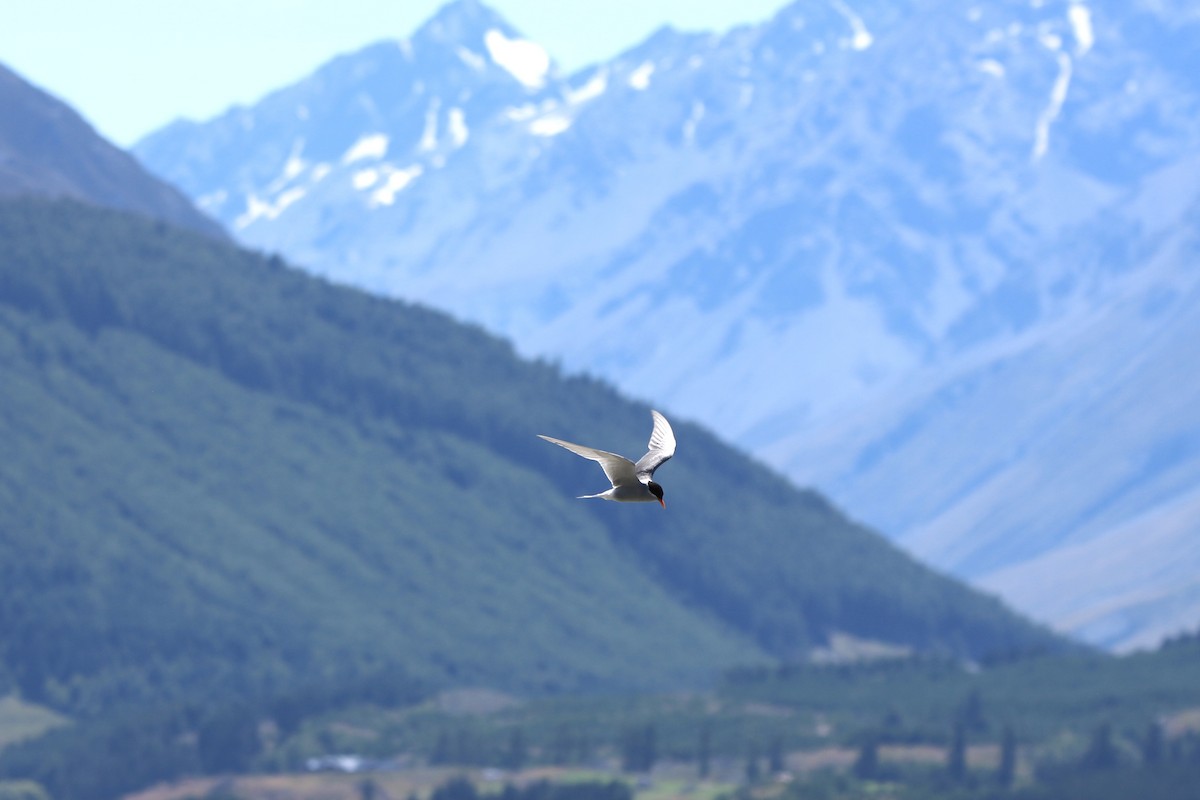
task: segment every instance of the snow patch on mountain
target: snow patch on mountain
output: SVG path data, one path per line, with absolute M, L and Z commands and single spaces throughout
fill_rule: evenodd
M 999 79 L 1005 77 L 1005 67 L 997 60 L 988 58 L 979 61 L 976 66 L 980 71 Z
M 272 200 L 263 199 L 254 194 L 248 195 L 246 211 L 235 219 L 234 223 L 235 229 L 244 229 L 252 223 L 261 219 L 272 220 L 277 218 L 291 205 L 305 196 L 306 190 L 302 187 L 294 187 L 281 193 Z
M 1035 130 L 1034 143 L 1031 154 L 1032 160 L 1037 161 L 1044 157 L 1049 148 L 1050 129 L 1061 112 L 1069 90 L 1072 72 L 1072 62 L 1070 56 L 1061 51 L 1056 53 L 1058 66 L 1058 73 L 1051 91 L 1049 102 L 1038 118 Z M 1059 49 L 1056 41 L 1052 45 L 1048 43 L 1047 46 L 1055 50 Z
M 560 110 L 555 110 L 540 116 L 532 121 L 529 125 L 529 132 L 540 137 L 551 137 L 559 135 L 570 128 L 573 120 L 571 116 Z
M 630 87 L 638 91 L 644 91 L 650 86 L 651 78 L 655 71 L 656 65 L 649 61 L 642 63 L 631 72 L 627 78 L 627 82 Z
M 1076 43 L 1076 53 L 1081 56 L 1087 53 L 1094 46 L 1095 38 L 1090 9 L 1081 2 L 1072 2 L 1068 9 L 1068 15 Z
M 486 68 L 486 62 L 483 56 L 463 46 L 459 46 L 454 50 L 460 59 L 475 71 L 482 73 Z
M 852 35 L 847 44 L 854 50 L 861 51 L 870 48 L 874 40 L 873 36 L 866 26 L 861 16 L 856 13 L 845 3 L 840 0 L 832 0 L 832 4 L 851 26 Z
M 382 186 L 372 192 L 370 199 L 370 207 L 387 206 L 394 204 L 397 194 L 405 189 L 417 178 L 423 173 L 424 169 L 419 165 L 412 165 L 404 169 L 387 168 L 384 173 L 384 182 Z
M 370 188 L 378 182 L 380 177 L 379 169 L 371 168 L 356 171 L 352 176 L 351 180 L 353 187 L 357 190 L 362 191 Z
M 511 121 L 518 122 L 527 120 L 537 115 L 538 111 L 538 107 L 532 103 L 526 103 L 519 106 L 509 108 L 504 111 L 504 117 Z
M 220 211 L 229 198 L 229 192 L 224 189 L 219 189 L 210 193 L 197 197 L 194 201 L 198 208 L 208 214 L 213 215 Z
M 341 164 L 346 165 L 369 159 L 381 159 L 386 156 L 389 144 L 389 137 L 383 133 L 372 133 L 360 137 L 350 148 L 346 150 L 341 159 Z
M 424 125 L 418 147 L 421 152 L 431 152 L 437 148 L 438 138 L 439 117 L 441 104 L 441 98 L 434 97 L 429 102 L 424 114 Z
M 549 55 L 539 44 L 523 39 L 509 39 L 500 30 L 492 29 L 485 34 L 484 41 L 493 62 L 505 69 L 524 85 L 531 89 L 541 89 L 545 84 L 550 65 Z
M 697 127 L 703 119 L 705 112 L 704 102 L 694 101 L 692 107 L 690 114 L 683 124 L 682 132 L 683 140 L 689 144 L 694 142 Z
M 577 89 L 570 90 L 566 93 L 568 102 L 575 105 L 586 103 L 604 94 L 608 87 L 608 72 L 607 68 L 600 68 L 596 73 Z
M 304 147 L 304 141 L 301 137 L 293 142 L 291 150 L 278 179 L 271 186 L 278 189 L 300 176 L 307 168 L 307 162 L 301 157 Z
M 450 110 L 448 117 L 448 131 L 454 148 L 460 148 L 465 145 L 469 137 L 469 130 L 466 123 L 464 111 L 460 108 L 455 107 Z

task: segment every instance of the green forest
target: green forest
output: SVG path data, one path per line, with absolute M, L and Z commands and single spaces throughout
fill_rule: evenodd
M 702 692 L 571 694 L 527 698 L 499 695 L 460 699 L 384 675 L 353 683 L 311 686 L 258 703 L 177 707 L 81 721 L 0 751 L 0 775 L 32 781 L 55 797 L 97 800 L 188 775 L 303 774 L 313 759 L 352 752 L 370 766 L 361 781 L 384 779 L 421 764 L 474 774 L 487 767 L 517 776 L 557 769 L 560 782 L 617 781 L 641 794 L 666 781 L 731 800 L 886 797 L 907 798 L 1189 798 L 1200 774 L 1200 634 L 1171 641 L 1158 651 L 1121 657 L 1066 652 L 979 666 L 949 659 L 898 658 L 859 664 L 731 669 L 713 690 Z M 441 794 L 469 793 L 460 781 Z M 484 786 L 471 785 L 470 791 L 492 798 Z
M 249 696 L 297 682 L 361 676 L 388 667 L 427 681 L 532 691 L 703 686 L 728 666 L 799 655 L 834 631 L 964 656 L 1065 646 L 988 598 L 918 565 L 875 534 L 856 526 L 814 493 L 798 490 L 696 427 L 679 420 L 680 456 L 663 469 L 672 509 L 656 516 L 573 499 L 600 477 L 590 464 L 549 451 L 533 434 L 546 431 L 633 452 L 645 444 L 648 411 L 597 382 L 517 359 L 507 344 L 431 311 L 328 285 L 268 258 L 134 217 L 73 204 L 28 201 L 0 204 L 0 371 L 5 386 L 0 431 L 7 450 L 0 466 L 0 665 L 23 696 L 68 712 L 88 714 L 133 701 L 176 701 L 227 691 Z M 711 488 L 730 479 L 742 502 L 729 505 Z
M 535 438 L 540 433 L 640 453 L 650 428 L 649 408 L 592 379 L 518 358 L 508 344 L 437 312 L 332 285 L 262 255 L 142 218 L 65 202 L 10 199 L 0 205 L 0 694 L 37 709 L 49 730 L 0 743 L 0 797 L 109 800 L 179 776 L 290 772 L 321 756 L 348 751 L 383 760 L 405 752 L 424 763 L 466 768 L 587 767 L 608 758 L 621 787 L 599 780 L 597 793 L 622 800 L 629 778 L 670 762 L 725 775 L 721 790 L 758 796 L 849 797 L 876 791 L 971 797 L 1091 780 L 1089 769 L 1170 777 L 1190 768 L 1195 743 L 1177 729 L 1162 729 L 1157 761 L 1143 745 L 1161 715 L 1200 705 L 1199 693 L 1183 679 L 1199 661 L 1193 639 L 1148 655 L 1116 659 L 1091 653 L 1010 612 L 999 602 L 922 566 L 812 492 L 797 488 L 685 420 L 673 418 L 680 451 L 656 476 L 667 490 L 669 510 L 580 501 L 574 496 L 602 488 L 600 470 Z M 951 755 L 981 744 L 1002 749 L 1007 735 L 1022 755 L 1012 785 L 995 786 L 963 754 L 955 768 L 894 762 L 889 747 L 924 747 Z M 911 654 L 869 665 L 815 667 L 804 660 L 841 633 Z M 790 756 L 824 747 L 854 752 L 858 767 L 775 783 Z M 513 699 L 491 712 L 450 713 L 438 699 L 475 686 Z

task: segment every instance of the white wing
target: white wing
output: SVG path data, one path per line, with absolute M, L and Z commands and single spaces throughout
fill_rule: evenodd
M 636 485 L 638 481 L 638 473 L 633 462 L 622 456 L 613 453 L 584 446 L 538 434 L 539 438 L 560 446 L 585 458 L 598 462 L 614 487 L 625 485 Z
M 664 416 L 657 411 L 652 409 L 653 427 L 648 446 L 648 452 L 636 463 L 635 468 L 638 477 L 647 480 L 652 477 L 656 469 L 668 460 L 673 457 L 676 449 L 676 440 L 670 425 Z

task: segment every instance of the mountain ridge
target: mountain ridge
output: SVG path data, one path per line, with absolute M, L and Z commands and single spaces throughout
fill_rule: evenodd
M 941 568 L 995 589 L 1031 615 L 1057 605 L 1036 582 L 1018 577 L 1077 531 L 1096 537 L 1095 553 L 1152 502 L 1075 531 L 1072 521 L 1103 500 L 1083 457 L 1065 464 L 1062 453 L 1086 452 L 1099 431 L 1122 433 L 1105 458 L 1154 461 L 1139 422 L 1152 405 L 1113 401 L 1070 441 L 1042 436 L 1088 402 L 1087 371 L 1074 371 L 1079 354 L 1123 352 L 1113 374 L 1167 374 L 1187 343 L 1157 334 L 1189 295 L 1196 242 L 1185 233 L 1200 204 L 1194 185 L 1200 99 L 1193 56 L 1163 47 L 1197 24 L 1185 8 L 1100 1 L 958 5 L 923 2 L 792 3 L 767 22 L 718 35 L 665 34 L 505 104 L 464 112 L 452 95 L 409 97 L 413 118 L 437 120 L 440 150 L 391 148 L 375 158 L 294 175 L 292 203 L 276 217 L 243 217 L 243 201 L 262 189 L 235 185 L 227 177 L 242 160 L 190 160 L 186 150 L 211 134 L 202 126 L 187 137 L 155 136 L 134 150 L 196 198 L 228 191 L 208 209 L 234 224 L 241 241 L 284 253 L 309 270 L 380 293 L 419 299 L 511 337 L 522 354 L 559 359 L 569 369 L 595 373 L 720 429 L 801 484 L 816 484 L 854 514 Z M 1116 605 L 1104 633 L 1064 628 L 1115 649 L 1151 644 L 1164 634 Z M 1016 475 L 1048 513 L 1018 539 L 999 523 L 1026 495 L 1006 493 L 1000 475 Z M 1184 406 L 1174 406 L 1152 438 L 1188 437 L 1196 422 Z M 1103 588 L 1081 571 L 1069 591 L 1093 600 Z M 1047 468 L 1072 481 L 1062 492 L 1035 476 Z M 1069 376 L 1078 393 L 1044 390 L 1055 374 Z M 445 136 L 456 108 L 470 136 Z M 1170 556 L 1142 551 L 1143 575 Z M 1124 314 L 1123 309 L 1157 304 L 1166 316 Z M 1094 390 L 1128 394 L 1129 386 L 1097 379 Z M 1165 473 L 1145 478 L 1168 493 L 1176 480 Z M 1200 385 L 1184 378 L 1175 390 L 1200 399 Z M 1141 367 L 1131 341 L 1142 342 L 1154 367 Z M 1022 400 L 1007 409 L 990 401 L 988 391 Z M 313 88 L 303 80 L 292 87 L 295 101 Z M 283 111 L 259 106 L 245 112 L 270 117 Z M 266 146 L 248 132 L 242 151 Z M 281 141 L 303 145 L 290 128 Z
M 673 414 L 681 451 L 660 476 L 673 503 L 666 514 L 573 499 L 598 480 L 593 464 L 560 461 L 534 434 L 543 431 L 629 450 L 643 445 L 649 412 L 594 380 L 562 377 L 554 367 L 517 360 L 509 345 L 433 311 L 336 287 L 286 268 L 282 262 L 112 212 L 61 202 L 6 201 L 0 204 L 0 361 L 7 389 L 0 416 L 10 454 L 0 465 L 3 502 L 0 664 L 26 697 L 80 713 L 95 713 L 117 702 L 167 700 L 350 677 L 391 665 L 426 681 L 537 691 L 695 685 L 736 663 L 802 656 L 837 630 L 976 659 L 991 653 L 1066 646 L 1052 635 L 952 580 L 934 574 L 807 492 L 723 445 L 702 429 Z
M 180 191 L 163 183 L 144 170 L 134 157 L 107 142 L 79 115 L 67 105 L 34 86 L 0 63 L 0 106 L 5 111 L 0 116 L 0 197 L 23 195 L 66 196 L 114 208 L 135 212 L 219 238 L 227 236 L 217 223 L 197 211 Z

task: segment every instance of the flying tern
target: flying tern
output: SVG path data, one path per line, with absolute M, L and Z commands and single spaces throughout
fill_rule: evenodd
M 652 479 L 656 469 L 673 457 L 676 449 L 676 440 L 670 425 L 664 416 L 657 411 L 652 410 L 653 427 L 648 446 L 648 452 L 635 463 L 620 455 L 539 434 L 539 438 L 560 446 L 580 456 L 598 462 L 612 485 L 611 489 L 595 494 L 580 496 L 580 499 L 597 498 L 620 502 L 658 502 L 665 508 L 663 487 Z

